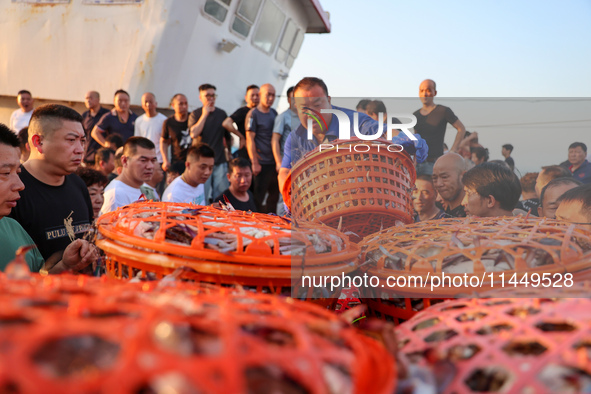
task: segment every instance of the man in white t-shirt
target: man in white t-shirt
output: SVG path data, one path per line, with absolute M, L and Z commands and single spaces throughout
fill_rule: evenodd
M 149 200 L 157 200 L 153 189 L 144 183 L 152 178 L 154 171 L 154 166 L 158 165 L 155 150 L 155 145 L 147 138 L 134 136 L 128 139 L 123 148 L 123 153 L 121 160 L 123 169 L 119 176 L 109 183 L 104 192 L 104 202 L 100 214 L 104 214 L 139 200 L 142 194 Z
M 162 126 L 167 117 L 164 115 L 156 111 L 157 107 L 157 103 L 154 94 L 149 92 L 142 95 L 141 102 L 142 107 L 146 113 L 137 118 L 135 122 L 135 128 L 134 135 L 150 139 L 155 145 L 155 149 L 157 157 L 158 163 L 162 163 L 162 155 L 160 151 L 160 139 L 162 132 Z
M 28 126 L 33 112 L 33 108 L 34 100 L 30 92 L 26 90 L 20 90 L 17 95 L 17 102 L 20 108 L 12 113 L 10 120 L 10 128 L 13 132 L 17 133 L 23 128 Z
M 185 164 L 185 170 L 182 175 L 174 179 L 164 192 L 162 201 L 169 202 L 176 202 L 193 203 L 199 205 L 206 205 L 204 190 L 204 184 L 212 174 L 215 160 L 215 152 L 206 144 L 198 144 L 187 151 L 187 160 Z

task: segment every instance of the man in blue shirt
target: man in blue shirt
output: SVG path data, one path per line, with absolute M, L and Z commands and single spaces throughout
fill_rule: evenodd
M 321 144 L 327 144 L 339 137 L 339 122 L 332 113 L 321 113 L 321 109 L 334 109 L 343 112 L 348 118 L 351 126 L 350 135 L 354 137 L 354 119 L 355 111 L 331 105 L 326 85 L 321 79 L 313 77 L 307 77 L 298 82 L 294 89 L 294 98 L 296 102 L 296 107 L 301 123 L 297 129 L 291 132 L 285 143 L 283 161 L 278 175 L 280 190 L 283 190 L 284 184 L 290 173 L 292 166 L 308 152 L 312 151 Z M 415 135 L 416 140 L 412 140 L 401 132 L 392 139 L 394 143 L 399 144 L 417 156 L 417 162 L 422 163 L 427 158 L 428 148 L 425 142 L 419 135 Z M 382 125 L 365 114 L 358 113 L 358 128 L 361 135 L 375 135 Z M 313 118 L 314 113 L 321 114 L 321 118 L 316 117 L 312 124 L 313 139 L 308 139 L 307 130 L 308 118 Z
M 587 147 L 584 143 L 576 142 L 569 145 L 568 161 L 570 164 L 569 169 L 575 179 L 585 184 L 591 183 L 591 164 L 586 160 L 587 152 Z

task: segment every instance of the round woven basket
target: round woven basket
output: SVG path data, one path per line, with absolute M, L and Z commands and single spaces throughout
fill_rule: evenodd
M 315 298 L 326 301 L 327 306 L 334 305 L 340 293 L 340 289 L 329 290 L 323 287 L 301 287 L 301 276 L 341 275 L 355 270 L 360 248 L 334 229 L 322 225 L 302 224 L 295 226 L 282 217 L 236 211 L 231 212 L 209 207 L 200 207 L 188 204 L 143 202 L 130 205 L 100 217 L 97 223 L 99 238 L 95 244 L 105 252 L 107 273 L 116 278 L 146 277 L 157 279 L 173 273 L 179 278 L 213 283 L 221 285 L 239 285 L 259 291 L 287 295 L 293 294 L 299 298 Z
M 292 217 L 313 222 L 321 222 L 333 228 L 341 228 L 361 238 L 380 230 L 400 223 L 413 223 L 411 193 L 416 177 L 416 171 L 412 159 L 406 152 L 388 151 L 397 146 L 385 140 L 363 141 L 355 138 L 350 140 L 338 140 L 331 143 L 335 147 L 327 150 L 309 152 L 293 167 L 291 175 L 291 203 Z M 355 148 L 360 146 L 369 147 L 369 152 L 356 152 Z
M 398 327 L 397 331 L 401 353 L 412 363 L 432 371 L 437 378 L 438 392 L 461 393 L 491 392 L 508 393 L 574 393 L 589 392 L 591 384 L 591 300 L 587 298 L 562 298 L 567 297 L 590 297 L 591 289 L 590 283 L 581 283 L 571 288 L 552 289 L 552 294 L 561 298 L 554 299 L 548 297 L 548 289 L 504 289 L 490 292 L 491 299 L 470 299 L 447 301 L 426 309 Z M 504 298 L 525 295 L 536 298 Z
M 290 393 L 367 392 L 388 394 L 394 392 L 396 381 L 396 363 L 383 345 L 342 322 L 333 314 L 315 305 L 286 298 L 177 281 L 130 283 L 109 279 L 67 275 L 43 277 L 36 274 L 23 280 L 10 280 L 0 273 L 0 301 L 3 306 L 0 316 L 0 386 L 2 392 L 95 393 L 252 393 L 275 392 Z
M 578 226 L 555 220 L 519 217 L 503 217 L 499 218 L 480 218 L 446 219 L 422 222 L 404 227 L 394 227 L 367 237 L 359 244 L 362 248 L 361 263 L 369 274 L 380 278 L 378 287 L 366 287 L 362 289 L 362 297 L 369 307 L 371 315 L 396 322 L 407 320 L 420 310 L 442 300 L 501 287 L 504 277 L 504 285 L 514 287 L 509 281 L 513 278 L 519 283 L 524 276 L 549 274 L 553 284 L 561 278 L 564 285 L 564 274 L 573 273 L 573 280 L 577 280 L 577 273 L 587 273 L 591 265 L 591 233 Z M 431 284 L 439 284 L 444 276 L 448 278 L 444 286 L 436 286 L 431 291 Z M 390 284 L 407 284 L 398 288 L 387 284 L 390 276 Z

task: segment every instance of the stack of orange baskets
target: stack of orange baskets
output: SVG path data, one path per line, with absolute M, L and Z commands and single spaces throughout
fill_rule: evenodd
M 396 366 L 393 358 L 382 345 L 339 320 L 331 313 L 317 306 L 292 299 L 248 292 L 239 293 L 222 288 L 175 281 L 128 283 L 109 279 L 67 275 L 43 277 L 36 274 L 22 280 L 10 280 L 0 273 L 0 301 L 3 307 L 0 313 L 0 388 L 2 392 L 99 393 L 123 393 L 156 392 L 163 393 L 352 392 L 393 393 L 396 385 Z
M 401 354 L 412 363 L 432 371 L 437 378 L 437 391 L 455 393 L 498 392 L 507 393 L 574 393 L 589 392 L 591 385 L 591 310 L 591 284 L 582 282 L 571 288 L 550 289 L 550 296 L 547 289 L 516 289 L 489 292 L 490 299 L 471 299 L 447 301 L 431 307 L 399 326 L 397 331 Z M 525 296 L 538 298 L 504 298 Z
M 223 285 L 239 285 L 262 292 L 290 295 L 293 286 L 296 298 L 312 298 L 327 301 L 326 306 L 334 306 L 340 293 L 340 289 L 329 290 L 324 287 L 302 286 L 302 276 L 342 275 L 356 270 L 359 247 L 336 230 L 319 224 L 292 224 L 286 219 L 280 217 L 241 211 L 230 212 L 215 208 L 176 203 L 141 202 L 130 205 L 99 217 L 97 224 L 99 235 L 96 245 L 104 251 L 107 257 L 106 266 L 108 275 L 118 278 L 144 277 L 159 279 L 174 272 L 179 279 L 187 279 Z M 176 269 L 183 267 L 181 273 Z
M 365 238 L 360 245 L 362 249 L 361 262 L 368 274 L 379 278 L 379 286 L 362 288 L 362 297 L 367 304 L 371 315 L 398 323 L 409 319 L 420 310 L 435 302 L 465 294 L 484 291 L 505 286 L 521 285 L 523 279 L 540 278 L 550 278 L 552 283 L 564 284 L 565 274 L 569 273 L 574 282 L 591 268 L 591 233 L 578 226 L 554 220 L 522 217 L 504 217 L 500 218 L 478 218 L 446 219 L 422 222 L 412 225 L 387 229 Z M 444 276 L 449 279 L 441 285 Z
M 413 161 L 407 153 L 399 150 L 399 146 L 382 139 L 369 142 L 354 138 L 350 140 L 338 140 L 330 143 L 335 147 L 326 150 L 309 152 L 294 167 L 284 189 L 284 200 L 289 202 L 291 193 L 291 205 L 292 217 L 311 222 L 321 222 L 333 228 L 341 228 L 361 238 L 375 232 L 395 225 L 399 222 L 412 224 L 413 218 L 411 191 L 414 186 L 416 175 Z

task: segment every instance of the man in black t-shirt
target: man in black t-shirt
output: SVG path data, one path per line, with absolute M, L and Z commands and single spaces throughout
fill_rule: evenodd
M 245 122 L 248 112 L 259 104 L 259 87 L 256 85 L 249 85 L 246 90 L 245 99 L 246 105 L 236 110 L 234 113 L 224 120 L 223 125 L 226 130 L 235 134 L 239 133 L 243 136 L 246 136 Z M 245 139 L 241 138 L 239 150 L 235 153 L 235 157 L 242 157 L 247 159 L 249 158 L 245 143 Z M 237 127 L 233 127 L 235 123 Z
M 93 167 L 95 162 L 95 153 L 102 147 L 98 142 L 91 137 L 91 133 L 94 127 L 105 114 L 109 112 L 108 110 L 100 105 L 100 96 L 98 92 L 94 91 L 90 91 L 86 93 L 85 100 L 85 105 L 88 110 L 82 114 L 82 123 L 86 136 L 86 149 L 84 157 L 84 161 L 88 167 Z
M 443 146 L 446 129 L 448 122 L 458 131 L 454 142 L 450 150 L 452 152 L 457 152 L 460 144 L 465 134 L 466 130 L 464 126 L 450 108 L 434 104 L 433 99 L 437 94 L 435 81 L 428 79 L 420 83 L 419 96 L 424 106 L 412 114 L 417 118 L 417 123 L 414 129 L 427 143 L 429 150 L 428 156 L 426 161 L 417 165 L 417 174 L 425 173 L 431 175 L 433 171 L 433 164 L 443 153 Z
M 82 117 L 72 109 L 61 105 L 49 104 L 37 108 L 32 116 L 29 128 L 29 143 L 31 147 L 30 159 L 22 165 L 20 177 L 25 186 L 24 190 L 20 192 L 21 199 L 9 216 L 19 222 L 35 242 L 41 254 L 48 263 L 59 260 L 64 249 L 77 238 L 82 238 L 88 230 L 93 219 L 93 210 L 86 184 L 74 173 L 81 162 L 84 154 L 85 134 L 82 124 Z M 87 252 L 94 253 L 93 248 Z
M 188 102 L 186 96 L 182 94 L 176 94 L 171 101 L 171 105 L 175 111 L 174 115 L 164 121 L 160 141 L 160 149 L 163 161 L 162 168 L 164 171 L 168 171 L 174 163 L 180 162 L 182 163 L 186 162 L 187 152 L 191 145 L 192 140 L 190 134 L 188 124 Z M 168 149 L 172 144 L 171 159 L 168 158 Z
M 220 201 L 225 202 L 223 196 L 225 195 L 233 207 L 238 210 L 257 212 L 254 196 L 249 189 L 252 181 L 252 172 L 250 160 L 238 157 L 229 162 L 228 167 L 228 172 L 227 176 L 230 183 L 230 187 L 217 197 L 214 199 L 214 203 L 218 203 Z
M 505 159 L 505 162 L 508 164 L 513 172 L 515 168 L 515 164 L 513 159 L 511 156 L 511 154 L 514 148 L 511 144 L 506 144 L 502 146 L 502 154 Z

